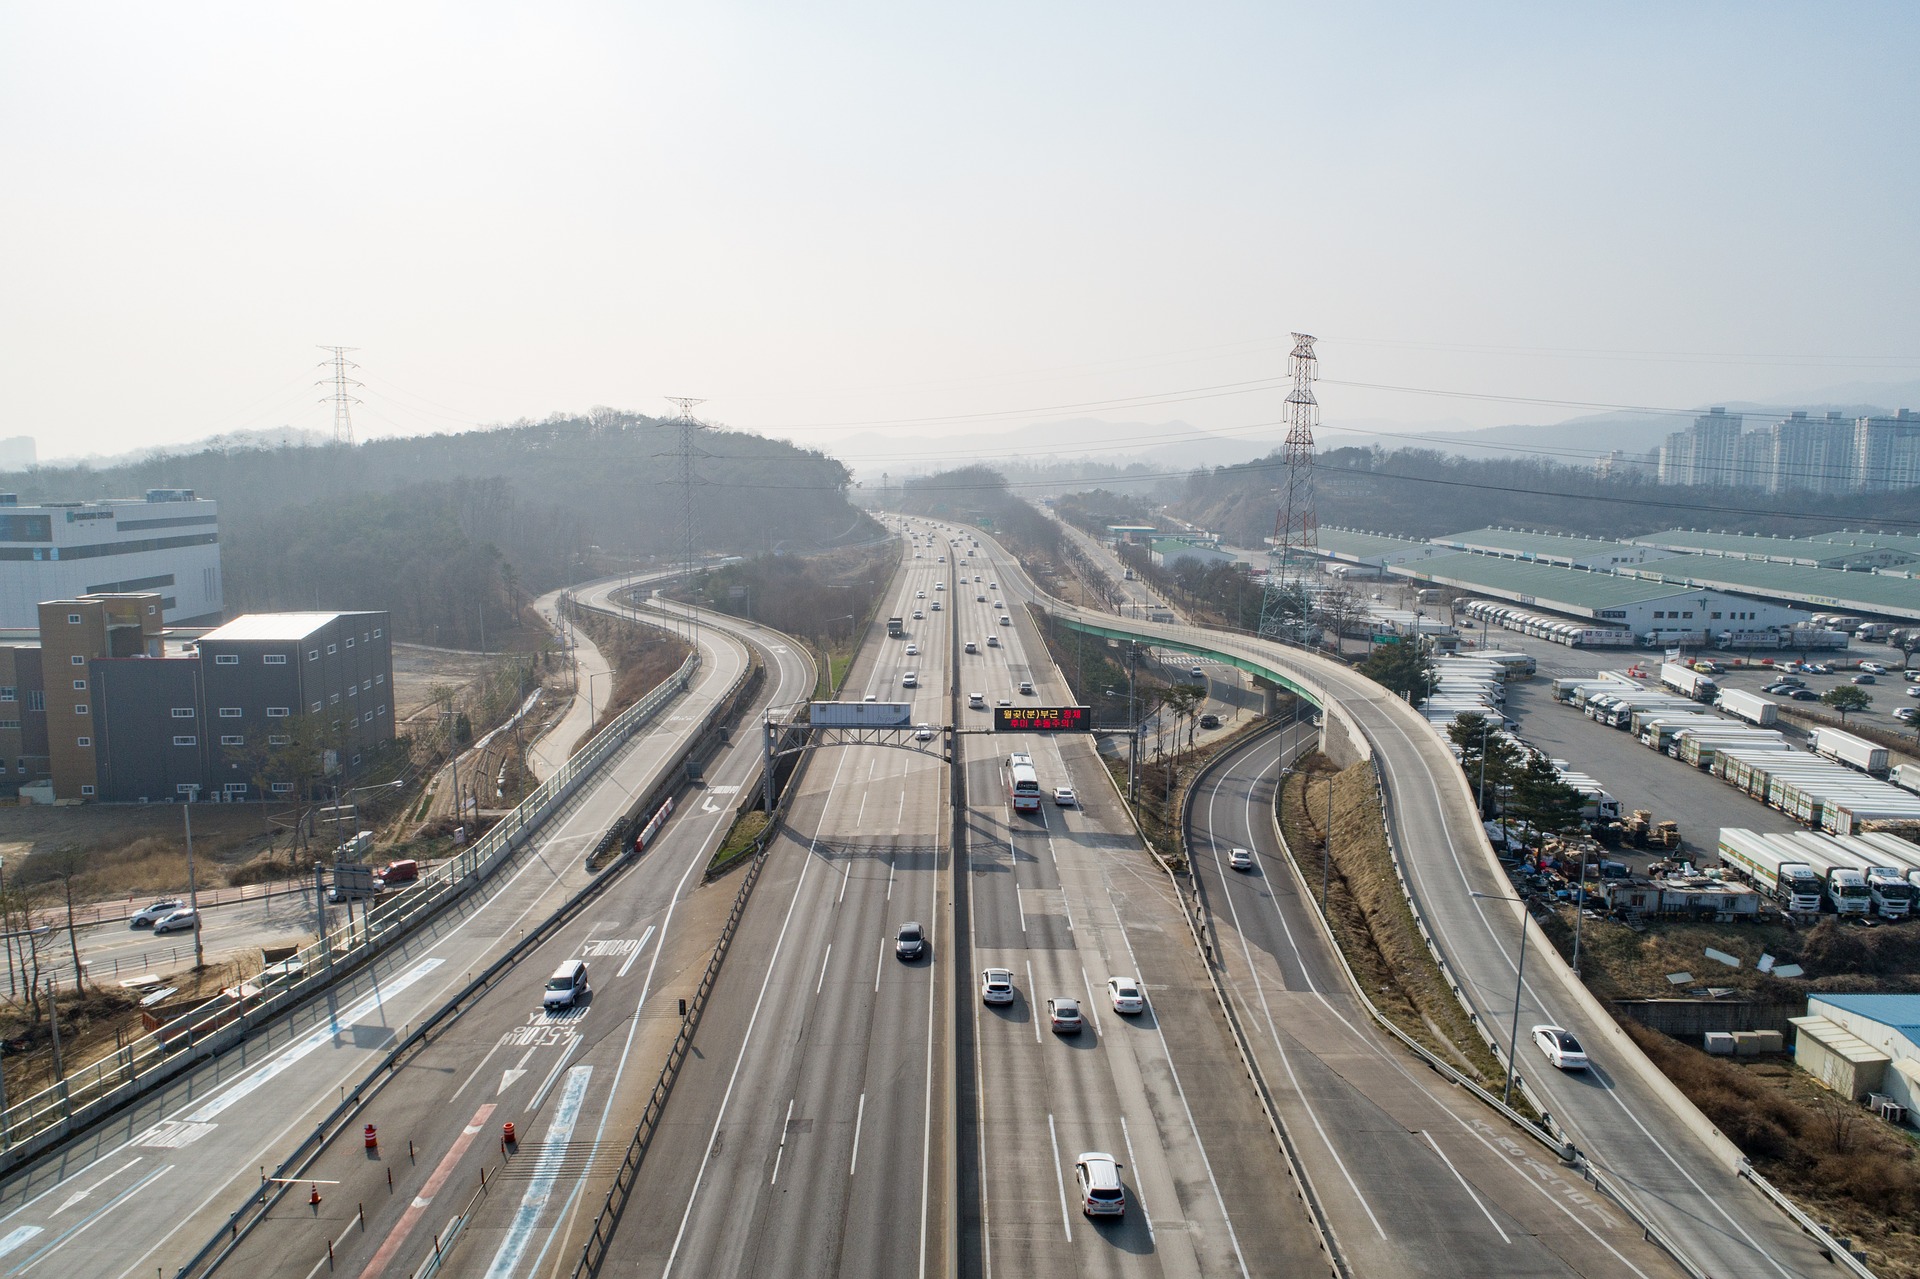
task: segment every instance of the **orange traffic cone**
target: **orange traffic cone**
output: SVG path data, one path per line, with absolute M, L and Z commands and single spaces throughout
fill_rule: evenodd
M 322 1203 L 322 1197 L 317 1187 L 317 1183 L 311 1186 L 311 1191 L 309 1200 L 310 1206 L 317 1207 Z

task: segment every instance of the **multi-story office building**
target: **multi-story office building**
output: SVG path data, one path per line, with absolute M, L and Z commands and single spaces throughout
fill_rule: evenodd
M 393 738 L 389 620 L 385 612 L 246 615 L 193 641 L 166 640 L 159 625 L 160 597 L 152 593 L 43 602 L 40 644 L 0 649 L 0 679 L 13 669 L 15 704 L 38 709 L 38 718 L 22 714 L 10 738 L 6 702 L 0 699 L 0 748 L 13 748 L 26 781 L 50 776 L 55 801 L 159 801 L 183 797 L 239 799 L 296 790 L 295 777 L 349 776 L 381 745 Z
M 20 504 L 16 495 L 0 493 L 0 629 L 30 629 L 38 624 L 40 601 L 145 591 L 159 595 L 162 619 L 168 626 L 217 623 L 223 611 L 217 502 L 197 498 L 191 490 L 155 489 L 141 499 L 119 499 L 74 503 Z

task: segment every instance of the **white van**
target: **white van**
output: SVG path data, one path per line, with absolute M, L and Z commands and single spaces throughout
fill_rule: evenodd
M 557 968 L 546 985 L 543 997 L 543 1007 L 549 1010 L 574 1007 L 578 1001 L 589 989 L 587 964 L 578 959 L 566 961 Z

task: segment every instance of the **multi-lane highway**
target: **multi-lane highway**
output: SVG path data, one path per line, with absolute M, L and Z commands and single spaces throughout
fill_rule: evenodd
M 1311 874 L 1304 883 L 1281 845 L 1273 815 L 1282 770 L 1319 737 L 1310 722 L 1298 722 L 1230 749 L 1195 780 L 1185 837 L 1209 912 L 1219 966 L 1257 1059 L 1355 1273 L 1448 1276 L 1677 1276 L 1684 1272 L 1616 1207 L 1535 1143 L 1437 1073 L 1420 1066 L 1372 1022 L 1350 987 L 1307 895 L 1318 890 Z M 1254 852 L 1251 869 L 1230 866 L 1235 847 Z
M 708 628 L 701 633 L 702 669 L 662 725 L 638 735 L 593 778 L 518 858 L 475 894 L 312 1006 L 205 1064 L 11 1178 L 0 1189 L 0 1276 L 38 1274 L 128 1277 L 180 1266 L 258 1184 L 261 1167 L 276 1164 L 405 1031 L 591 878 L 585 862 L 603 830 L 648 789 L 684 737 L 744 674 L 750 653 L 743 641 Z M 644 858 L 625 881 L 669 881 L 668 905 L 688 885 L 687 868 L 704 860 L 704 833 Z M 326 1240 L 300 1233 L 266 1250 L 259 1268 L 304 1275 L 326 1255 Z M 344 1190 L 324 1197 L 305 1222 L 276 1219 L 256 1238 L 270 1243 L 278 1226 L 304 1226 L 308 1235 L 364 1202 L 372 1213 L 379 1203 L 362 1190 L 349 1201 Z M 797 700 L 812 681 L 807 664 L 792 653 L 773 654 L 766 700 Z M 636 956 L 643 933 L 590 912 L 581 927 Z M 405 1148 L 407 1121 L 431 1116 L 410 1110 L 383 1147 L 387 1168 Z M 577 1059 L 593 1047 L 577 1029 L 571 1050 L 547 1043 L 544 1050 Z M 718 825 L 722 817 L 695 809 L 682 815 L 689 827 Z M 515 1055 L 487 1085 L 512 1092 Z M 664 905 L 646 947 L 657 948 L 667 930 Z M 394 1262 L 407 1274 L 423 1255 L 416 1250 Z M 624 955 L 612 964 L 616 997 Z M 536 1123 L 556 1106 L 526 1116 Z
M 1522 1042 L 1519 1068 L 1532 1092 L 1599 1175 L 1662 1233 L 1676 1251 L 1707 1273 L 1782 1276 L 1818 1274 L 1831 1267 L 1817 1246 L 1739 1177 L 1739 1152 L 1642 1055 L 1556 957 L 1535 925 L 1519 1012 L 1521 1026 L 1550 1021 L 1573 1030 L 1589 1048 L 1595 1068 L 1581 1074 L 1562 1074 Z M 1378 763 L 1389 797 L 1397 849 L 1417 900 L 1460 984 L 1462 996 L 1485 1025 L 1505 1027 L 1513 1015 L 1522 912 L 1501 899 L 1512 891 L 1485 843 L 1467 786 L 1443 743 L 1419 715 L 1357 673 L 1325 658 L 1248 636 L 1183 625 L 1143 623 L 1077 608 L 1046 597 L 1011 571 L 1002 580 L 1020 600 L 1034 599 L 1058 615 L 1099 631 L 1223 658 L 1300 684 L 1327 710 L 1328 732 L 1362 741 Z

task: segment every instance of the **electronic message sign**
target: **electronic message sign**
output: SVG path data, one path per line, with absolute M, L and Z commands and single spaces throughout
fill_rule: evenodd
M 994 708 L 994 727 L 996 731 L 1017 732 L 1058 732 L 1091 731 L 1092 723 L 1090 708 L 1083 706 L 1046 707 L 1014 706 Z

